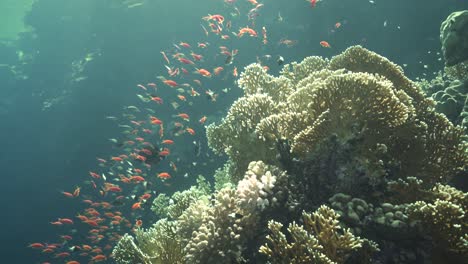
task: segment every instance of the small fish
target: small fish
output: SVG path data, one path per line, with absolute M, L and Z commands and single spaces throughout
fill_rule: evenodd
M 232 64 L 233 58 L 233 56 L 232 55 L 228 55 L 226 59 L 225 60 L 225 64 L 227 65 Z
M 278 56 L 277 60 L 277 64 L 280 66 L 283 65 L 284 61 L 284 58 L 282 56 Z
M 150 101 L 150 99 L 140 94 L 137 94 L 137 96 L 142 102 L 146 102 L 145 103 Z
M 320 45 L 325 48 L 329 48 L 332 46 L 326 41 L 320 41 Z
M 135 106 L 127 106 L 126 109 L 131 110 L 138 111 L 136 112 L 141 112 L 139 108 Z
M 162 172 L 158 174 L 158 177 L 162 179 L 167 179 L 171 178 L 171 175 L 169 173 L 165 172 Z

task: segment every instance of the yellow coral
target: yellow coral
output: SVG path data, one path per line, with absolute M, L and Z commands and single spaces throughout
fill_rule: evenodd
M 291 238 L 289 242 L 286 236 L 281 232 L 282 224 L 274 221 L 269 221 L 268 226 L 270 233 L 267 237 L 267 243 L 260 247 L 259 252 L 267 255 L 272 263 L 345 263 L 351 252 L 361 250 L 364 243 L 370 242 L 353 235 L 349 230 L 341 228 L 338 221 L 339 215 L 332 209 L 326 206 L 321 206 L 317 211 L 311 214 L 303 212 L 302 214 L 304 225 L 300 226 L 295 223 L 291 223 L 288 228 Z M 368 263 L 370 259 L 363 259 L 361 263 Z M 372 250 L 377 250 L 374 244 Z
M 259 64 L 248 66 L 238 82 L 247 94 L 234 103 L 225 119 L 218 125 L 212 125 L 207 129 L 208 143 L 216 152 L 228 154 L 235 170 L 234 180 L 239 180 L 251 160 L 258 159 L 275 164 L 275 158 L 278 154 L 275 143 L 279 140 L 288 142 L 293 153 L 301 159 L 317 148 L 319 143 L 334 134 L 342 143 L 355 138 L 361 138 L 358 152 L 366 164 L 383 164 L 379 166 L 393 166 L 389 169 L 395 178 L 412 175 L 424 178 L 425 184 L 432 185 L 439 180 L 446 180 L 464 169 L 468 161 L 466 146 L 463 142 L 463 129 L 454 126 L 440 114 L 434 112 L 433 101 L 425 98 L 420 88 L 405 76 L 401 68 L 384 57 L 355 45 L 329 61 L 315 57 L 306 58 L 303 62 L 285 66 L 280 77 L 276 77 L 266 74 Z M 378 154 L 382 145 L 388 150 L 385 154 Z

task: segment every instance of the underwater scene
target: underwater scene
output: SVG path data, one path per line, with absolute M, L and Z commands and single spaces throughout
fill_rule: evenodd
M 468 0 L 459 0 L 97 0 L 0 0 L 0 156 L 2 205 L 0 263 L 24 264 L 74 264 L 93 263 L 148 264 L 321 263 L 331 264 L 468 263 Z

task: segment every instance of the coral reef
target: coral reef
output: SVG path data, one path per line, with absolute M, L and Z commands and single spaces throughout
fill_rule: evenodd
M 280 77 L 274 77 L 266 73 L 260 65 L 256 64 L 249 65 L 241 75 L 239 84 L 246 94 L 233 104 L 226 118 L 218 125 L 212 124 L 207 131 L 209 146 L 219 153 L 226 153 L 234 165 L 234 175 L 242 175 L 250 161 L 261 158 L 266 163 L 279 165 L 276 157 L 280 154 L 277 148 L 277 141 L 286 140 L 294 156 L 303 159 L 308 158 L 325 141 L 331 136 L 335 136 L 338 142 L 346 144 L 353 140 L 359 140 L 359 145 L 355 145 L 355 155 L 369 167 L 383 167 L 386 171 L 386 177 L 395 179 L 411 175 L 423 178 L 426 184 L 432 184 L 437 181 L 443 181 L 463 170 L 467 160 L 465 151 L 466 145 L 462 142 L 463 128 L 453 126 L 444 115 L 434 112 L 434 102 L 426 97 L 417 85 L 404 76 L 402 69 L 385 58 L 358 46 L 354 46 L 329 61 L 316 57 L 305 58 L 303 62 L 285 66 Z M 239 180 L 239 176 L 232 180 Z
M 321 206 L 317 211 L 311 214 L 303 212 L 302 217 L 304 225 L 299 225 L 294 222 L 288 226 L 288 230 L 290 239 L 288 240 L 286 235 L 281 232 L 282 224 L 273 220 L 268 223 L 270 233 L 267 237 L 267 243 L 260 248 L 260 252 L 267 255 L 271 263 L 345 263 L 350 256 L 356 251 L 374 251 L 378 250 L 375 244 L 369 241 L 355 236 L 348 230 L 341 227 L 338 220 L 339 215 L 332 209 L 326 206 Z M 359 263 L 370 263 L 369 253 L 364 254 L 360 253 L 364 256 Z
M 406 206 L 406 212 L 411 220 L 416 221 L 423 228 L 425 233 L 430 235 L 434 244 L 436 249 L 447 252 L 456 253 L 461 255 L 466 259 L 468 256 L 468 194 L 447 185 L 437 184 L 430 192 L 430 199 L 426 199 L 414 202 Z
M 114 250 L 114 257 L 120 263 L 218 263 L 222 261 L 230 263 L 237 263 L 245 261 L 243 253 L 247 248 L 248 242 L 257 234 L 256 230 L 263 227 L 259 224 L 266 221 L 260 221 L 261 215 L 268 208 L 274 207 L 277 202 L 275 183 L 279 180 L 286 177 L 286 174 L 277 168 L 259 161 L 250 163 L 243 179 L 237 184 L 236 188 L 225 187 L 216 192 L 213 196 L 207 195 L 208 189 L 207 183 L 200 177 L 198 184 L 185 191 L 175 193 L 171 198 L 163 196 L 155 201 L 153 205 L 154 212 L 163 216 L 170 217 L 159 220 L 154 227 L 146 230 L 138 229 L 135 232 L 137 244 L 132 236 L 126 235 Z M 167 260 L 167 262 L 160 262 L 160 260 Z M 160 210 L 166 206 L 166 210 Z
M 446 20 L 441 24 L 440 33 L 440 38 L 442 45 L 442 49 L 445 60 L 447 66 L 452 66 L 468 59 L 468 10 L 454 12 L 448 16 Z
M 152 209 L 155 214 L 162 218 L 176 219 L 193 203 L 197 201 L 203 200 L 207 200 L 211 193 L 211 188 L 208 182 L 204 178 L 200 176 L 197 180 L 197 186 L 193 186 L 187 190 L 175 192 L 172 196 L 172 198 L 167 197 L 165 194 L 161 194 L 153 200 Z
M 444 114 L 451 122 L 464 128 L 466 133 L 468 129 L 468 68 L 466 68 L 467 63 L 463 63 L 450 67 L 445 67 L 445 71 L 440 73 L 433 79 L 429 81 L 422 79 L 419 83 L 428 96 L 430 96 L 435 100 L 436 104 L 435 109 L 439 112 Z M 465 69 L 460 71 L 456 70 L 465 67 Z
M 233 263 L 238 263 L 246 260 L 242 253 L 246 248 L 247 242 L 252 239 L 259 227 L 258 226 L 260 214 L 265 208 L 276 202 L 271 198 L 277 177 L 284 177 L 284 173 L 273 167 L 267 165 L 262 162 L 251 162 L 244 177 L 239 183 L 236 189 L 225 188 L 220 190 L 215 197 L 213 206 L 209 207 L 207 217 L 203 219 L 199 228 L 193 233 L 192 238 L 187 245 L 185 249 L 187 253 L 186 260 L 189 263 L 218 263 L 222 262 Z
M 172 264 L 183 263 L 184 254 L 181 240 L 177 232 L 177 228 L 176 223 L 163 219 L 156 223 L 153 227 L 146 230 L 140 229 L 136 229 L 135 234 L 136 239 L 127 234 L 122 238 L 114 249 L 113 254 L 114 257 L 118 263 L 127 263 L 132 264 L 136 263 L 153 264 L 174 263 Z
M 427 262 L 434 255 L 441 256 L 453 252 L 457 258 L 466 253 L 466 194 L 445 184 L 456 178 L 466 176 L 468 157 L 463 128 L 452 124 L 443 114 L 437 113 L 435 102 L 426 96 L 417 84 L 406 77 L 401 68 L 383 57 L 356 45 L 329 60 L 318 57 L 307 57 L 302 62 L 285 65 L 279 77 L 270 76 L 258 63 L 246 67 L 238 82 L 244 93 L 230 108 L 226 117 L 218 124 L 211 124 L 207 129 L 208 144 L 216 153 L 228 155 L 229 161 L 215 173 L 214 193 L 208 181 L 200 178 L 197 185 L 185 191 L 177 192 L 170 197 L 161 195 L 155 199 L 152 209 L 161 218 L 153 228 L 136 230 L 134 239 L 129 235 L 124 236 L 114 251 L 114 256 L 119 263 L 157 263 L 163 259 L 171 263 L 403 263 Z

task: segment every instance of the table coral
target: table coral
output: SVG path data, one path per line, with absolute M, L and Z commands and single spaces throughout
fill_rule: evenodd
M 318 145 L 328 137 L 335 134 L 340 141 L 345 142 L 357 137 L 362 138 L 357 154 L 369 163 L 383 163 L 386 170 L 392 172 L 390 178 L 396 178 L 412 175 L 423 178 L 426 184 L 432 184 L 438 181 L 445 181 L 463 170 L 467 163 L 466 144 L 462 142 L 463 128 L 453 126 L 446 117 L 434 111 L 434 101 L 427 99 L 419 87 L 405 76 L 401 68 L 384 57 L 358 46 L 354 46 L 329 60 L 309 56 L 301 62 L 285 65 L 281 76 L 275 77 L 267 74 L 258 63 L 247 66 L 238 83 L 246 94 L 233 104 L 226 118 L 218 125 L 212 124 L 207 130 L 208 141 L 213 149 L 219 153 L 225 152 L 231 160 L 238 175 L 242 175 L 250 161 L 259 158 L 270 164 L 277 164 L 276 158 L 279 154 L 275 143 L 285 139 L 291 147 L 292 152 L 296 157 L 304 158 L 317 149 Z M 381 155 L 377 160 L 378 153 L 383 146 L 386 150 L 386 155 Z

